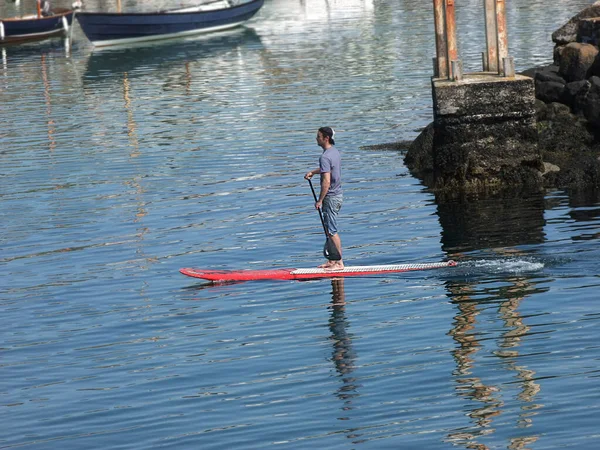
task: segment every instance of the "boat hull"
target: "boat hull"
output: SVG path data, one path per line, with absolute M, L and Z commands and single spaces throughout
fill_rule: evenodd
M 45 17 L 32 16 L 15 18 L 3 19 L 0 20 L 0 45 L 43 40 L 52 37 L 64 35 L 72 24 L 74 10 L 60 9 L 55 9 L 53 15 Z
M 111 46 L 158 40 L 170 39 L 223 30 L 238 26 L 252 18 L 263 5 L 264 0 L 253 0 L 247 3 L 227 8 L 196 12 L 182 11 L 157 12 L 145 13 L 112 13 L 78 12 L 76 17 L 84 33 L 95 47 Z

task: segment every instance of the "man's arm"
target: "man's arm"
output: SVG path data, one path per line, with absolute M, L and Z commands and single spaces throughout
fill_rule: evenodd
M 318 174 L 322 173 L 321 172 L 320 168 L 318 168 L 308 172 L 304 177 L 306 180 L 311 179 L 314 175 Z
M 328 172 L 323 172 L 321 178 L 320 189 L 320 193 L 319 198 L 316 204 L 316 208 L 319 209 L 322 207 L 322 203 L 328 192 L 330 187 L 331 181 L 331 174 Z

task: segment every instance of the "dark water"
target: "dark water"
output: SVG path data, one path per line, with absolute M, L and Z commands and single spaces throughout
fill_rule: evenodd
M 596 448 L 598 444 L 600 329 L 599 286 L 600 193 L 592 191 L 500 194 L 440 202 L 409 175 L 398 152 L 363 149 L 368 145 L 411 139 L 431 120 L 431 59 L 434 47 L 431 2 L 271 0 L 247 27 L 225 34 L 131 50 L 93 51 L 76 26 L 70 53 L 60 40 L 3 50 L 0 71 L 0 315 L 0 448 L 340 448 L 465 448 L 498 449 Z M 315 130 L 322 125 L 334 125 L 344 160 L 345 202 L 342 212 L 342 236 L 348 265 L 459 260 L 457 268 L 409 274 L 306 282 L 261 282 L 211 286 L 181 276 L 177 269 L 188 266 L 222 268 L 311 267 L 321 262 L 322 232 L 303 174 L 316 163 Z M 552 60 L 551 33 L 590 1 L 508 1 L 509 40 L 519 70 Z M 477 70 L 483 37 L 480 1 L 458 2 L 460 50 L 466 66 Z M 15 15 L 33 2 L 0 5 L 1 16 Z

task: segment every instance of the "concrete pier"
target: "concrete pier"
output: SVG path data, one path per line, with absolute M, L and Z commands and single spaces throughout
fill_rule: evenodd
M 508 78 L 494 72 L 466 73 L 460 81 L 443 78 L 432 78 L 434 111 L 433 142 L 433 169 L 435 188 L 476 188 L 493 185 L 510 184 L 538 184 L 541 179 L 542 161 L 538 146 L 538 138 L 535 113 L 535 87 L 532 78 L 518 75 Z
M 410 143 L 401 147 L 406 149 L 404 161 L 411 173 L 435 192 L 436 200 L 472 194 L 503 192 L 538 192 L 547 187 L 586 191 L 600 189 L 600 5 L 600 0 L 584 9 L 551 35 L 554 42 L 554 64 L 527 69 L 516 76 L 512 57 L 494 57 L 504 38 L 505 23 L 497 27 L 500 0 L 481 0 L 485 7 L 487 51 L 482 52 L 482 73 L 465 73 L 460 81 L 437 69 L 431 83 L 435 119 Z M 442 39 L 437 47 L 436 63 L 447 61 L 444 9 L 439 8 L 436 14 L 436 31 Z M 436 6 L 442 6 L 448 0 L 434 0 Z
M 432 146 L 433 182 L 435 188 L 477 188 L 483 186 L 503 184 L 524 184 L 541 182 L 542 159 L 538 150 L 535 108 L 535 84 L 531 78 L 515 75 L 514 60 L 509 56 L 505 4 L 505 0 L 483 0 L 486 32 L 486 51 L 482 59 L 482 73 L 463 73 L 463 65 L 458 53 L 456 33 L 455 0 L 434 0 L 434 19 L 436 35 L 436 56 L 432 81 L 434 114 Z

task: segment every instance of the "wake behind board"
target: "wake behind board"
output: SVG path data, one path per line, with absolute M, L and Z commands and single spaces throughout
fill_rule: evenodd
M 322 278 L 328 278 L 371 275 L 376 275 L 443 268 L 456 266 L 458 264 L 452 260 L 445 262 L 388 265 L 358 266 L 347 266 L 342 270 L 328 270 L 317 268 L 291 268 L 256 270 L 216 270 L 185 268 L 180 269 L 181 273 L 187 276 L 217 282 L 264 280 L 268 279 L 273 280 L 296 280 Z

